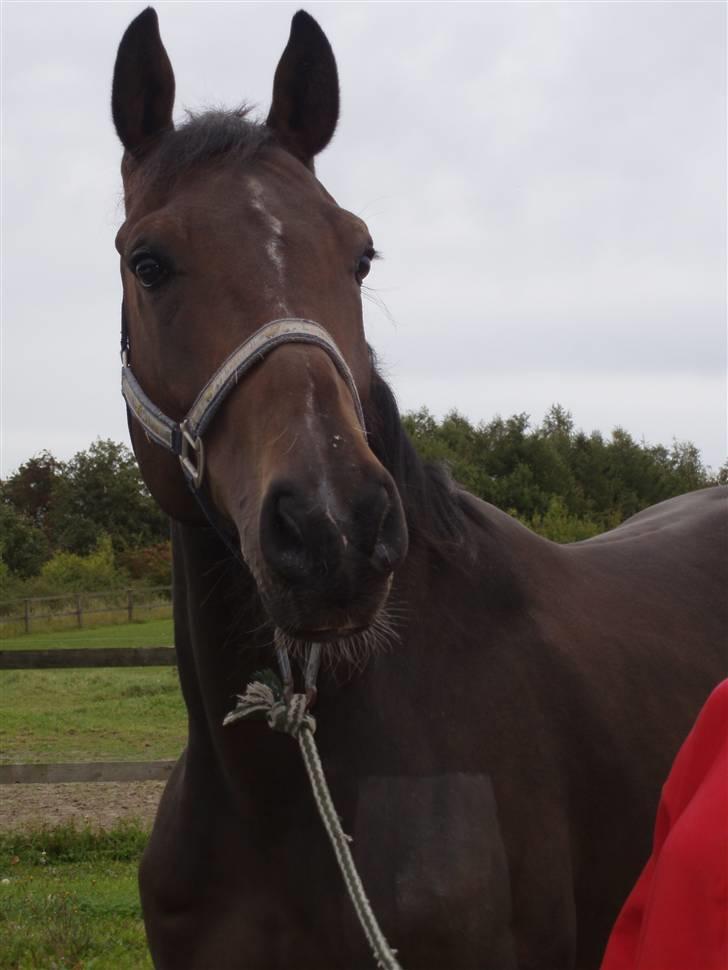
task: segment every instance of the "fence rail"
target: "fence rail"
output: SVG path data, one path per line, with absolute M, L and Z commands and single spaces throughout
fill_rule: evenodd
M 174 646 L 159 646 L 155 647 L 60 648 L 38 650 L 0 650 L 0 670 L 107 667 L 123 667 L 172 666 L 176 665 L 176 652 Z
M 167 780 L 176 762 L 172 760 L 149 762 L 90 762 L 43 764 L 37 763 L 24 763 L 0 765 L 0 786 L 12 784 L 30 784 L 157 781 Z M 116 647 L 79 649 L 59 648 L 48 650 L 0 650 L 0 669 L 23 669 L 89 667 L 167 666 L 177 664 L 175 647 L 155 647 L 133 648 Z
M 0 765 L 0 785 L 19 784 L 84 783 L 101 782 L 130 782 L 167 780 L 176 762 L 172 760 L 150 762 L 90 762 L 47 764 L 18 764 Z
M 0 626 L 15 625 L 21 627 L 24 633 L 31 633 L 34 623 L 74 617 L 76 626 L 81 629 L 84 625 L 84 618 L 99 614 L 112 614 L 124 616 L 127 622 L 132 622 L 142 612 L 171 606 L 171 585 L 150 587 L 136 587 L 98 592 L 79 592 L 40 597 L 31 597 L 0 603 Z M 42 611 L 43 604 L 58 604 L 59 608 Z M 14 609 L 18 612 L 7 612 Z

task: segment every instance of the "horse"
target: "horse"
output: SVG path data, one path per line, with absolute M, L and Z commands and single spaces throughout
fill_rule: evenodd
M 140 867 L 140 895 L 154 965 L 171 970 L 226 970 L 230 968 L 355 970 L 373 965 L 313 801 L 295 742 L 256 721 L 222 727 L 235 696 L 276 654 L 310 659 L 314 645 L 323 657 L 315 714 L 322 762 L 373 909 L 406 970 L 589 970 L 598 966 L 611 926 L 648 853 L 661 782 L 705 698 L 725 673 L 725 489 L 707 489 L 663 502 L 596 538 L 561 547 L 460 488 L 443 468 L 422 463 L 403 429 L 393 393 L 379 372 L 362 327 L 361 285 L 376 255 L 368 226 L 337 203 L 315 176 L 314 159 L 334 135 L 339 109 L 337 68 L 329 42 L 313 17 L 298 11 L 274 77 L 271 109 L 263 123 L 244 110 L 201 112 L 174 126 L 174 75 L 151 7 L 131 22 L 120 44 L 113 77 L 112 116 L 122 144 L 125 220 L 117 236 L 123 289 L 122 378 L 132 443 L 144 480 L 171 520 L 177 666 L 188 717 L 188 741 L 169 779 Z

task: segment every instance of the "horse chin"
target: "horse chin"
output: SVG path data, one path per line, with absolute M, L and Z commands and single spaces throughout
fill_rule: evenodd
M 284 601 L 263 597 L 264 608 L 275 631 L 275 642 L 297 660 L 304 661 L 313 643 L 322 645 L 322 663 L 331 669 L 343 665 L 362 670 L 371 656 L 389 648 L 398 638 L 388 603 L 392 580 L 390 576 L 381 592 L 366 603 L 331 612 L 327 615 L 304 618 L 287 596 Z
M 350 668 L 354 671 L 362 671 L 373 656 L 389 649 L 399 638 L 392 619 L 385 604 L 377 612 L 369 624 L 361 626 L 310 630 L 288 630 L 277 627 L 275 631 L 275 639 L 276 645 L 285 649 L 290 656 L 303 664 L 312 645 L 316 642 L 322 646 L 322 664 L 329 669 Z

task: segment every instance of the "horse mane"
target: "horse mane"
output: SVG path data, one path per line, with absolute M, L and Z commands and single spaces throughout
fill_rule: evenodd
M 447 562 L 464 565 L 472 553 L 467 515 L 462 499 L 463 492 L 443 463 L 424 461 L 418 454 L 402 424 L 398 407 L 392 390 L 377 370 L 374 352 L 370 349 L 372 375 L 369 398 L 364 408 L 370 446 L 377 457 L 393 477 L 403 504 L 411 540 L 419 541 Z
M 187 120 L 177 127 L 166 132 L 141 159 L 141 172 L 145 178 L 155 181 L 159 180 L 168 181 L 200 164 L 222 156 L 233 157 L 237 161 L 243 162 L 255 156 L 261 148 L 275 140 L 275 133 L 266 125 L 248 118 L 251 108 L 245 104 L 235 109 L 211 109 L 198 113 L 187 111 Z

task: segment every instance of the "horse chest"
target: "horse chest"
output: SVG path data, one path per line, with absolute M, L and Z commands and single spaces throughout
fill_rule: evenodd
M 353 802 L 352 818 L 343 817 L 346 830 L 353 836 L 352 850 L 369 898 L 390 944 L 397 949 L 404 967 L 439 968 L 447 965 L 482 970 L 484 954 L 501 970 L 513 965 L 513 948 L 510 933 L 510 892 L 507 864 L 498 824 L 492 787 L 486 774 L 455 774 L 421 777 L 376 777 L 362 779 Z M 236 953 L 249 955 L 239 966 L 277 967 L 370 967 L 374 964 L 317 818 L 314 829 L 305 821 L 299 830 L 279 831 L 277 839 L 267 834 L 268 853 L 253 852 L 242 865 L 238 889 L 239 913 L 224 914 L 225 934 L 237 936 Z

